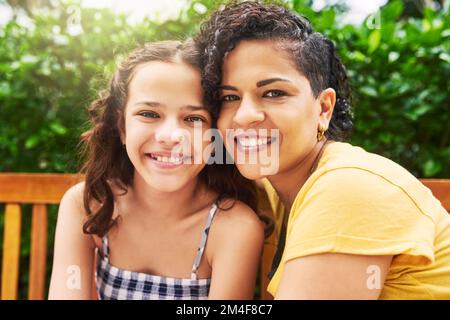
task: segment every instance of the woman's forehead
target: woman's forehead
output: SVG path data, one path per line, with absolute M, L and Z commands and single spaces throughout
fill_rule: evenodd
M 244 81 L 250 78 L 278 77 L 282 75 L 288 78 L 296 78 L 303 77 L 302 73 L 298 71 L 298 68 L 285 47 L 280 45 L 279 41 L 271 40 L 243 40 L 237 44 L 237 46 L 225 56 L 222 70 L 223 76 L 223 83 L 230 81 L 234 82 L 239 81 Z

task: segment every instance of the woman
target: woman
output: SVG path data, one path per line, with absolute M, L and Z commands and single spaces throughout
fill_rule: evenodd
M 239 170 L 247 178 L 257 180 L 261 178 L 275 212 L 280 239 L 268 290 L 276 299 L 450 299 L 450 217 L 428 189 L 403 168 L 387 159 L 343 142 L 352 129 L 352 117 L 350 107 L 350 90 L 345 70 L 331 41 L 313 30 L 308 20 L 280 6 L 260 4 L 256 2 L 244 2 L 239 4 L 231 4 L 213 14 L 201 27 L 201 31 L 196 40 L 204 55 L 202 60 L 203 86 L 208 102 L 215 106 L 219 115 L 218 126 L 226 140 L 226 147 L 236 159 L 257 158 L 256 163 L 235 161 Z M 264 172 L 263 154 L 268 154 L 277 169 L 269 175 Z
M 91 105 L 90 112 L 93 128 L 83 135 L 86 146 L 85 182 L 70 189 L 61 200 L 56 230 L 53 268 L 49 295 L 49 299 L 91 299 L 91 283 L 96 282 L 98 299 L 252 299 L 256 273 L 264 235 L 262 224 L 255 213 L 256 203 L 250 182 L 238 174 L 234 166 L 208 164 L 211 153 L 209 140 L 192 140 L 197 136 L 204 137 L 216 120 L 203 104 L 203 94 L 200 83 L 199 55 L 192 42 L 164 41 L 145 45 L 135 50 L 118 68 L 111 81 L 109 91 Z M 96 270 L 95 280 L 92 270 Z

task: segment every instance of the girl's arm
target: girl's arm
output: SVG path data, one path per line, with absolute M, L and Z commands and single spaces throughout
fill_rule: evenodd
M 59 208 L 55 238 L 53 266 L 49 294 L 49 299 L 90 299 L 92 296 L 93 271 L 94 261 L 95 245 L 92 237 L 83 233 L 82 229 L 85 212 L 82 202 L 83 190 L 83 184 L 78 184 L 67 191 L 63 197 Z
M 254 212 L 249 207 L 237 201 L 235 205 L 232 209 L 225 211 L 219 211 L 214 220 L 210 232 L 213 237 L 212 245 L 213 253 L 211 261 L 212 275 L 209 299 L 253 299 L 255 286 L 255 281 L 264 240 L 264 227 Z

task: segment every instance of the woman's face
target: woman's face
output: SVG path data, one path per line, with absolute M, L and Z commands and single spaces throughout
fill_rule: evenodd
M 209 143 L 202 138 L 205 131 L 211 127 L 211 118 L 209 112 L 203 107 L 200 71 L 183 63 L 170 63 L 153 61 L 138 66 L 135 70 L 128 89 L 128 99 L 125 111 L 125 127 L 121 137 L 122 141 L 126 146 L 127 153 L 138 175 L 144 179 L 150 186 L 157 190 L 168 192 L 176 191 L 195 179 L 204 166 L 203 152 Z M 192 143 L 195 134 L 196 143 Z
M 227 150 L 233 155 L 239 171 L 246 177 L 250 179 L 258 179 L 267 175 L 262 169 L 267 163 L 261 163 L 259 155 L 264 152 L 273 161 L 277 162 L 278 169 L 270 174 L 278 174 L 286 172 L 300 164 L 316 144 L 319 124 L 323 125 L 327 128 L 332 111 L 334 93 L 334 89 L 327 89 L 316 99 L 313 95 L 309 80 L 300 73 L 294 63 L 286 52 L 272 40 L 243 40 L 230 52 L 225 57 L 223 67 L 223 75 L 220 95 L 222 102 L 218 125 L 222 135 L 227 136 L 226 143 Z M 254 131 L 246 136 L 240 133 L 226 132 L 229 129 L 256 130 L 256 137 Z M 254 164 L 235 160 L 253 156 L 259 160 Z M 332 105 L 330 114 L 323 106 L 324 102 Z M 270 133 L 272 129 L 278 129 L 278 138 Z M 265 128 L 267 133 L 258 131 Z M 273 144 L 278 144 L 279 152 Z

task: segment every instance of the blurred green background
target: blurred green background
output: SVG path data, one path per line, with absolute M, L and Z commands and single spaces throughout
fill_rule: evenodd
M 9 8 L 13 14 L 12 18 L 0 23 L 0 172 L 75 172 L 80 168 L 77 147 L 80 135 L 87 127 L 87 106 L 106 85 L 117 61 L 125 54 L 138 45 L 150 41 L 168 39 L 183 39 L 194 35 L 200 24 L 222 1 L 198 0 L 187 1 L 175 18 L 167 19 L 146 18 L 131 23 L 128 15 L 105 8 L 92 8 L 80 6 L 80 1 L 52 1 L 0 0 L 0 6 Z M 449 1 L 396 0 L 387 2 L 374 14 L 357 24 L 347 24 L 343 18 L 350 8 L 343 2 L 335 1 L 318 11 L 313 9 L 313 0 L 286 0 L 282 1 L 266 1 L 284 4 L 309 18 L 316 30 L 325 34 L 334 41 L 347 68 L 352 83 L 354 98 L 355 130 L 350 142 L 394 160 L 420 178 L 450 178 L 450 105 L 449 101 L 450 35 Z M 22 227 L 20 299 L 26 299 L 30 230 L 29 208 L 25 208 Z M 52 208 L 50 215 L 48 277 L 50 274 L 56 208 Z M 0 235 L 3 234 L 3 213 L 0 217 Z

